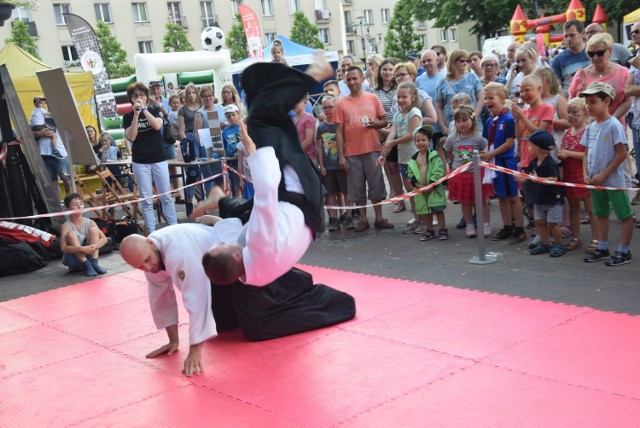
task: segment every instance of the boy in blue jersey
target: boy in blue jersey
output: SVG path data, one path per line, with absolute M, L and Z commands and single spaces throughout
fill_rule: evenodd
M 488 118 L 483 129 L 483 135 L 488 141 L 488 151 L 481 154 L 482 160 L 503 167 L 517 171 L 517 161 L 514 148 L 516 132 L 515 118 L 505 109 L 505 103 L 508 96 L 508 91 L 505 86 L 499 83 L 493 82 L 484 87 L 485 106 L 490 112 L 492 117 Z M 523 214 L 521 202 L 518 196 L 518 186 L 513 175 L 496 171 L 493 181 L 494 188 L 499 200 L 500 210 L 504 226 L 497 234 L 492 237 L 492 241 L 505 240 L 511 238 L 511 243 L 516 244 L 525 240 L 527 236 L 523 227 Z

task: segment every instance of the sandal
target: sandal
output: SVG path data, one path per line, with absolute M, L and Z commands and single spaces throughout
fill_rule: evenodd
M 432 230 L 428 230 L 420 236 L 420 241 L 427 241 L 435 238 L 436 236 L 434 231 Z
M 580 239 L 578 238 L 573 238 L 566 246 L 565 244 L 565 249 L 568 251 L 572 251 L 582 246 L 582 243 Z
M 585 248 L 585 253 L 589 253 L 590 254 L 597 250 L 598 248 L 598 241 L 596 240 L 592 240 L 589 245 Z
M 560 225 L 561 235 L 562 233 L 562 238 L 567 238 L 572 235 L 572 233 L 570 227 L 566 225 Z
M 588 216 L 586 216 L 580 219 L 580 224 L 590 224 L 590 217 Z
M 438 236 L 438 240 L 442 241 L 447 240 L 449 239 L 448 235 L 448 231 L 445 227 L 445 229 L 440 229 L 439 232 Z
M 399 213 L 405 211 L 406 209 L 406 207 L 403 201 L 402 203 L 398 203 L 398 204 L 394 210 L 393 212 L 395 213 Z

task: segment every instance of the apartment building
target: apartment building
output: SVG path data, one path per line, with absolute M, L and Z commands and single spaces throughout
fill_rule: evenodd
M 200 32 L 208 26 L 218 26 L 227 34 L 241 3 L 251 8 L 259 18 L 264 45 L 268 44 L 279 34 L 289 37 L 294 12 L 301 11 L 319 28 L 319 37 L 325 44 L 326 49 L 352 54 L 359 58 L 371 52 L 383 53 L 387 27 L 393 11 L 395 0 L 224 0 L 202 1 L 194 0 L 172 1 L 152 0 L 142 1 L 120 0 L 39 0 L 37 10 L 29 10 L 23 7 L 16 8 L 11 19 L 0 30 L 0 41 L 10 36 L 11 24 L 19 19 L 28 23 L 31 34 L 35 36 L 38 50 L 43 61 L 53 67 L 65 66 L 69 68 L 77 64 L 78 57 L 64 20 L 64 13 L 71 13 L 81 16 L 94 27 L 98 19 L 107 22 L 129 56 L 129 61 L 133 65 L 133 54 L 161 52 L 166 22 L 174 22 L 185 28 L 191 43 L 197 50 L 200 46 Z M 457 28 L 435 29 L 427 22 L 415 22 L 416 30 L 425 46 L 442 43 L 449 50 L 459 47 L 459 34 Z

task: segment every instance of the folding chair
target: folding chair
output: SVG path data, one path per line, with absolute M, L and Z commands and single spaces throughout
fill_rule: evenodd
M 126 212 L 129 217 L 137 219 L 142 216 L 138 208 L 137 204 L 126 204 L 126 202 L 138 199 L 133 191 L 129 191 L 124 188 L 108 168 L 105 168 L 103 171 L 97 172 L 103 184 L 103 193 L 108 204 L 118 203 L 121 204 L 121 208 Z M 112 218 L 114 211 L 112 208 Z
M 76 176 L 75 178 L 76 190 L 83 198 L 83 202 L 90 207 L 101 207 L 106 205 L 106 198 L 103 190 L 103 193 L 92 192 L 86 185 L 83 180 Z M 102 209 L 95 212 L 102 214 L 100 216 L 107 218 L 107 209 Z

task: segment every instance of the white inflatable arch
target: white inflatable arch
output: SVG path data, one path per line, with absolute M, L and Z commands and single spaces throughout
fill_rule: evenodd
M 134 55 L 134 60 L 137 81 L 144 83 L 146 85 L 153 80 L 158 80 L 160 75 L 164 73 L 193 72 L 202 71 L 212 69 L 214 78 L 214 88 L 216 97 L 221 100 L 221 90 L 223 85 L 232 82 L 230 50 L 223 49 L 217 52 L 207 51 L 202 51 L 163 53 L 139 54 Z

